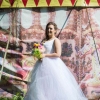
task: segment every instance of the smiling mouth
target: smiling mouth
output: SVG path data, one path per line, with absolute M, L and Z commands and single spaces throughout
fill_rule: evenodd
M 51 34 L 53 32 L 48 32 L 48 34 Z

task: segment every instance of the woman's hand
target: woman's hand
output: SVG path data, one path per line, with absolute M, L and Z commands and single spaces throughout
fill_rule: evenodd
M 45 56 L 46 58 L 46 54 L 42 54 L 41 57 L 42 60 Z
M 42 60 L 45 56 L 45 54 L 41 54 L 41 58 L 38 60 L 42 61 Z

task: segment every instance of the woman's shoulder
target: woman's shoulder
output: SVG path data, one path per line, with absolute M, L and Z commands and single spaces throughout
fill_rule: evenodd
M 60 46 L 61 42 L 59 39 L 60 38 L 55 38 L 54 41 L 54 43 L 58 45 L 59 44 Z
M 61 41 L 56 37 L 54 40 L 57 41 Z

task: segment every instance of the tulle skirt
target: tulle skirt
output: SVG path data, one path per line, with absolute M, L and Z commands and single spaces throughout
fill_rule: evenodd
M 31 78 L 31 82 L 30 82 L 28 90 L 25 96 L 24 100 L 87 100 L 87 99 L 84 95 L 82 91 L 76 81 L 74 77 L 62 60 L 59 58 L 50 58 L 45 57 L 42 61 L 37 61 L 37 64 L 36 62 L 35 67 L 33 71 L 32 72 Z

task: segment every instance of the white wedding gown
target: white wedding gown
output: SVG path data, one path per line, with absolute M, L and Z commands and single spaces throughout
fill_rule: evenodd
M 28 90 L 25 96 L 24 100 L 87 100 L 87 99 L 84 95 L 82 91 L 76 81 L 74 77 L 67 67 L 61 59 L 56 57 L 54 58 L 55 57 L 49 58 L 50 57 L 46 57 L 41 61 L 37 61 L 37 64 L 36 62 L 35 67 L 32 73 L 31 78 L 31 82 L 30 82 Z M 50 53 L 54 52 L 54 39 L 49 41 L 48 41 L 44 43 L 44 45 L 46 49 L 46 53 Z

